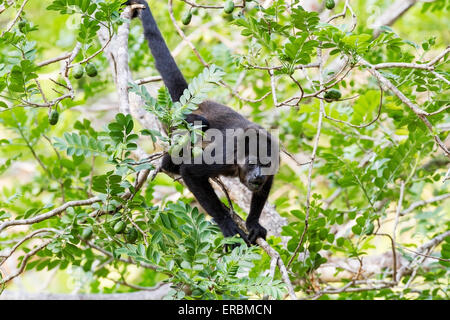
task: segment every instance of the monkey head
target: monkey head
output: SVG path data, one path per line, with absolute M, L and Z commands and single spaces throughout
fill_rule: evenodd
M 278 168 L 279 157 L 276 140 L 269 135 L 265 130 L 258 129 L 257 133 L 253 136 L 257 138 L 253 140 L 246 130 L 245 139 L 245 156 L 243 161 L 238 161 L 239 179 L 250 191 L 255 192 L 259 191 L 269 178 L 275 174 Z

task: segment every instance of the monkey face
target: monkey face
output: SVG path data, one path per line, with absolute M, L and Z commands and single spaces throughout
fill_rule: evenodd
M 262 174 L 262 165 L 256 161 L 258 159 L 252 159 L 248 157 L 245 162 L 245 164 L 239 167 L 239 176 L 240 180 L 250 191 L 255 192 L 259 191 L 265 183 L 269 176 Z

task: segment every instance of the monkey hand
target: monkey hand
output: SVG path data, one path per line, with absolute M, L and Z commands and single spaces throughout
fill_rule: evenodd
M 225 219 L 220 221 L 216 221 L 224 236 L 227 237 L 231 237 L 237 235 L 235 234 L 239 234 L 242 239 L 249 245 L 250 243 L 244 231 L 239 228 L 237 224 L 233 221 L 231 217 L 226 217 Z
M 246 225 L 249 233 L 248 238 L 251 244 L 256 244 L 256 239 L 261 238 L 265 240 L 267 235 L 267 230 L 258 223 L 260 222 L 249 222 L 247 221 Z
M 136 4 L 138 5 L 142 5 L 146 8 L 148 8 L 148 5 L 146 1 L 144 0 L 129 0 L 123 3 L 124 6 L 130 5 L 134 5 Z M 145 9 L 143 8 L 140 9 L 137 9 L 133 10 L 131 19 L 132 18 L 134 18 L 138 17 L 140 10 Z

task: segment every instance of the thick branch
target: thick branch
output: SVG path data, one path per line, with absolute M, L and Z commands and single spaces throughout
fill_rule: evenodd
M 159 286 L 158 286 L 153 290 L 145 290 L 137 292 L 125 293 L 99 294 L 71 294 L 39 293 L 20 292 L 5 290 L 0 296 L 0 300 L 161 300 L 166 296 L 170 288 L 170 284 L 164 284 Z
M 387 8 L 382 15 L 377 18 L 376 21 L 372 24 L 372 28 L 374 28 L 374 37 L 378 37 L 381 32 L 381 26 L 391 26 L 395 22 L 407 11 L 420 0 L 398 0 Z
M 27 225 L 37 223 L 55 216 L 65 211 L 68 207 L 83 206 L 90 205 L 97 202 L 102 201 L 97 197 L 93 197 L 85 200 L 79 200 L 66 202 L 61 206 L 45 213 L 28 219 L 22 219 L 6 221 L 0 224 L 0 232 L 5 229 L 12 226 L 21 225 Z
M 400 216 L 402 216 L 407 214 L 411 212 L 417 208 L 422 206 L 437 202 L 450 198 L 450 193 L 448 193 L 435 197 L 431 198 L 431 199 L 419 201 L 412 204 L 406 209 L 400 212 Z

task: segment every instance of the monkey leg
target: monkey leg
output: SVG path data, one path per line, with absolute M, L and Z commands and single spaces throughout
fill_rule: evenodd
M 225 237 L 230 237 L 239 234 L 244 241 L 248 243 L 247 235 L 242 231 L 232 219 L 228 209 L 220 200 L 217 196 L 208 180 L 209 176 L 207 175 L 200 175 L 200 172 L 206 173 L 213 169 L 214 165 L 182 165 L 180 171 L 183 179 L 188 188 L 194 195 L 197 200 L 207 213 L 211 216 L 218 225 Z

